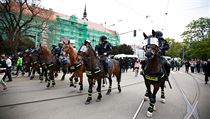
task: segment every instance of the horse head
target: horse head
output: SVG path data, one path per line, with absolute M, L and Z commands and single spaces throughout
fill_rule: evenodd
M 91 66 L 93 68 L 98 67 L 98 57 L 97 57 L 95 52 L 91 46 L 85 46 L 85 47 L 80 49 L 83 49 L 78 52 L 78 56 L 82 58 L 86 66 L 86 67 L 90 68 Z
M 144 48 L 143 48 L 145 52 L 145 56 L 149 59 L 155 58 L 153 57 L 157 55 L 158 55 L 159 48 L 158 45 L 158 40 L 155 36 L 155 32 L 152 32 L 152 35 L 147 36 L 144 32 L 143 34 L 144 38 L 145 38 L 144 41 Z

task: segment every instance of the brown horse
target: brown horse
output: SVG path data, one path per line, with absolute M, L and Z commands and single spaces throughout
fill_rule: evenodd
M 42 46 L 40 43 L 40 46 L 38 50 L 40 62 L 42 63 L 42 67 L 43 65 L 45 69 L 49 71 L 49 77 L 48 82 L 46 87 L 50 87 L 51 82 L 52 80 L 52 86 L 54 86 L 55 85 L 54 74 L 57 73 L 57 72 L 59 68 L 59 66 L 55 63 L 57 63 L 56 60 L 55 56 L 53 56 L 53 55 L 49 49 L 48 50 L 47 46 Z
M 98 57 L 97 57 L 95 52 L 91 46 L 87 46 L 87 47 L 86 51 L 81 51 L 77 54 L 83 57 L 85 67 L 86 71 L 86 74 L 88 78 L 89 88 L 88 93 L 88 97 L 85 104 L 89 104 L 91 102 L 92 98 L 92 93 L 93 81 L 96 80 L 98 85 L 97 84 L 97 88 L 98 96 L 96 101 L 100 101 L 102 97 L 101 92 L 101 82 L 102 80 L 105 76 L 105 74 L 103 66 Z M 111 78 L 113 74 L 115 75 L 117 80 L 118 85 L 118 89 L 120 93 L 121 91 L 120 83 L 121 79 L 121 71 L 120 64 L 117 60 L 111 59 L 109 59 L 108 64 L 108 70 L 109 78 L 108 76 L 109 82 L 109 88 L 107 92 L 107 94 L 110 94 L 112 86 L 112 80 Z
M 67 54 L 68 54 L 69 59 L 70 63 L 70 69 L 69 67 L 70 72 L 73 72 L 73 75 L 69 78 L 70 82 L 70 88 L 71 86 L 76 87 L 73 82 L 73 78 L 76 78 L 77 81 L 79 77 L 80 81 L 79 83 L 80 87 L 80 91 L 84 90 L 83 89 L 83 72 L 85 71 L 83 63 L 81 60 L 78 60 L 76 51 L 74 49 L 70 44 L 70 42 L 66 43 L 64 41 L 64 46 L 63 51 Z
M 147 91 L 146 90 L 145 98 L 145 100 L 148 96 L 150 100 L 150 105 L 147 112 L 147 117 L 152 117 L 152 113 L 155 109 L 154 104 L 155 106 L 156 99 L 156 95 L 160 87 L 161 87 L 161 97 L 163 102 L 165 100 L 164 89 L 165 81 L 168 75 L 166 73 L 164 67 L 163 61 L 159 53 L 158 40 L 155 36 L 154 31 L 153 34 L 149 36 L 148 36 L 144 33 L 143 33 L 146 43 L 145 42 L 146 47 L 144 47 L 145 52 L 145 56 L 148 58 L 142 64 L 143 72 L 142 74 L 144 78 Z M 151 85 L 155 86 L 154 87 L 153 92 L 151 90 Z M 169 69 L 170 71 L 170 68 Z

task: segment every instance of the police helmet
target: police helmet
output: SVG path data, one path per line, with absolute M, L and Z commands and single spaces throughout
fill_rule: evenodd
M 158 39 L 161 38 L 163 39 L 163 33 L 160 31 L 156 31 L 156 34 L 155 34 Z
M 26 49 L 25 52 L 28 53 L 31 51 L 28 49 Z
M 54 43 L 52 46 L 53 50 L 56 46 Z
M 63 42 L 59 42 L 58 46 L 61 47 L 63 47 Z
M 102 36 L 101 35 L 100 40 L 102 43 L 106 41 L 107 39 L 107 37 L 106 36 Z
M 90 40 L 85 40 L 84 44 L 85 43 L 86 44 L 87 43 L 91 43 Z

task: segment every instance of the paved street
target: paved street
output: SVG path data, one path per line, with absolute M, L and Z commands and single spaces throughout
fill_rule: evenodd
M 97 93 L 93 94 L 93 101 L 88 105 L 84 104 L 87 97 L 87 87 L 88 89 L 86 75 L 84 81 L 84 90 L 82 93 L 78 93 L 78 86 L 75 88 L 69 87 L 69 80 L 66 79 L 71 75 L 68 74 L 65 81 L 60 81 L 61 73 L 56 80 L 56 86 L 49 89 L 45 88 L 46 83 L 40 83 L 39 80 L 29 80 L 27 76 L 14 78 L 12 82 L 7 83 L 8 87 L 8 91 L 3 91 L 1 86 L 0 99 L 0 119 L 70 119 L 132 119 L 139 105 L 143 98 L 145 92 L 145 88 L 142 76 L 135 77 L 133 72 L 130 69 L 128 72 L 122 74 L 122 80 L 121 84 L 122 88 L 122 92 L 118 94 L 118 90 L 114 88 L 117 86 L 115 78 L 113 78 L 113 88 L 111 95 L 106 95 L 105 92 L 108 87 L 108 85 L 102 88 L 103 92 L 102 93 L 103 97 L 101 101 L 96 103 Z M 186 74 L 181 68 L 181 71 L 172 71 L 170 77 L 172 88 L 171 90 L 168 85 L 166 81 L 166 103 L 162 104 L 160 101 L 160 93 L 157 94 L 157 99 L 156 106 L 157 110 L 153 114 L 153 119 L 181 119 L 186 118 L 190 110 L 194 110 L 193 116 L 190 118 L 208 119 L 208 110 L 210 110 L 210 84 L 205 85 L 203 80 L 204 78 L 203 74 L 196 73 L 191 75 Z M 148 101 L 144 103 L 142 108 L 137 118 L 142 119 L 146 118 L 145 115 L 147 109 L 149 105 Z M 189 105 L 183 95 L 184 93 L 189 103 Z M 192 77 L 197 77 L 195 79 Z M 94 89 L 95 92 L 95 86 Z

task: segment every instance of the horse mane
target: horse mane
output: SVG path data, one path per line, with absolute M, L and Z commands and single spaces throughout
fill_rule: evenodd
M 40 45 L 42 46 L 40 47 L 42 50 L 43 54 L 48 55 L 52 54 L 51 53 L 51 52 L 47 46 Z
M 90 46 L 88 46 L 88 50 L 89 48 L 90 50 L 93 54 L 96 58 L 97 56 L 95 50 L 92 50 L 94 49 Z
M 72 46 L 70 44 L 68 45 L 69 51 L 70 56 L 69 54 L 70 61 L 73 61 L 71 62 L 75 64 L 76 62 L 77 54 Z

